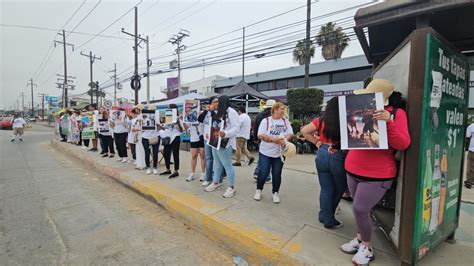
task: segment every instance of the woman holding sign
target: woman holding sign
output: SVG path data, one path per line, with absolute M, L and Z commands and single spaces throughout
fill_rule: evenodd
M 227 176 L 228 187 L 223 195 L 224 198 L 229 198 L 234 196 L 236 192 L 234 185 L 235 173 L 232 164 L 232 153 L 236 148 L 236 136 L 239 131 L 239 115 L 234 109 L 230 107 L 229 96 L 221 95 L 218 99 L 217 113 L 211 124 L 220 124 L 221 130 L 216 131 L 216 133 L 221 140 L 218 147 L 213 147 L 212 152 L 214 160 L 214 165 L 213 182 L 204 190 L 207 192 L 211 192 L 216 190 L 221 185 L 220 181 L 223 170 L 225 169 Z M 213 137 L 208 135 L 205 138 L 209 140 Z M 209 134 L 213 134 L 212 129 Z
M 177 106 L 174 104 L 170 104 L 167 111 L 172 113 L 171 115 L 167 114 L 166 120 L 173 122 L 162 125 L 163 132 L 162 130 L 161 137 L 163 146 L 163 150 L 166 168 L 166 170 L 159 175 L 166 175 L 170 174 L 169 179 L 174 178 L 179 176 L 178 169 L 179 171 L 179 157 L 180 137 L 184 127 L 182 121 L 182 117 L 178 117 L 177 112 Z M 173 154 L 174 166 L 174 171 L 172 174 L 170 169 L 171 161 L 171 153 Z M 176 117 L 172 116 L 174 112 L 176 112 Z M 174 109 L 175 111 L 169 111 Z
M 394 102 L 400 102 L 400 100 L 391 97 L 389 103 L 389 98 L 394 91 L 394 87 L 390 81 L 381 79 L 373 79 L 365 89 L 355 90 L 353 94 L 361 94 L 382 92 L 384 99 L 384 109 L 375 111 L 373 117 L 374 119 L 386 121 L 387 132 L 389 149 L 384 150 L 354 149 L 349 151 L 345 161 L 345 167 L 347 174 L 347 182 L 350 193 L 353 199 L 353 211 L 357 226 L 357 237 L 347 243 L 341 245 L 340 249 L 346 253 L 355 254 L 352 259 L 353 264 L 367 264 L 374 259 L 374 255 L 371 245 L 372 222 L 370 217 L 370 213 L 373 208 L 380 200 L 391 186 L 397 174 L 397 167 L 394 155 L 396 150 L 406 150 L 410 144 L 410 138 L 408 130 L 407 116 L 404 110 L 395 106 Z M 398 94 L 398 98 L 402 96 Z
M 106 157 L 113 158 L 115 154 L 113 141 L 112 134 L 112 133 L 109 126 L 109 115 L 108 111 L 104 110 L 102 113 L 102 119 L 99 119 L 99 134 L 101 135 L 102 145 L 104 150 L 103 151 L 102 157 Z
M 119 157 L 116 161 L 120 161 L 126 164 L 128 155 L 126 146 L 128 133 L 127 126 L 127 120 L 125 115 L 125 111 L 119 110 L 117 111 L 113 111 L 113 115 L 111 120 L 110 125 L 113 130 L 114 138 Z

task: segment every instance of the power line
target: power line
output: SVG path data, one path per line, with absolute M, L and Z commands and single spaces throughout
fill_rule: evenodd
M 167 27 L 164 28 L 160 30 L 163 31 L 183 21 L 188 19 L 197 14 L 203 10 L 207 8 L 216 3 L 216 0 L 214 0 L 214 1 L 205 6 L 200 9 L 176 22 L 175 22 Z
M 81 21 L 77 24 L 76 25 L 71 31 L 72 32 L 73 32 L 81 25 L 83 21 L 85 21 L 90 14 L 96 9 L 101 2 L 103 0 L 99 0 L 97 4 L 85 15 Z M 69 34 L 65 37 L 67 37 L 72 33 L 67 33 Z

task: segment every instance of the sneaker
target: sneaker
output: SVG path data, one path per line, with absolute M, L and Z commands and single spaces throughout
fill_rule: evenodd
M 255 161 L 255 157 L 254 159 L 253 157 L 249 159 L 248 165 L 250 165 Z
M 353 257 L 352 259 L 352 263 L 355 265 L 367 265 L 376 258 L 374 256 L 373 250 L 369 248 L 362 244 L 361 243 L 357 252 Z
M 209 181 L 204 181 L 204 183 L 203 181 L 201 185 L 203 186 L 207 186 L 211 184 L 211 182 Z
M 254 174 L 253 177 L 255 181 L 258 179 L 258 175 Z
M 14 142 L 15 140 L 16 139 L 11 139 L 11 142 Z
M 199 181 L 203 182 L 205 179 L 205 173 L 201 173 L 201 175 L 199 179 Z
M 272 183 L 272 179 L 270 178 L 268 179 L 266 179 L 265 183 L 267 184 Z
M 23 141 L 21 137 L 19 140 L 19 141 Z
M 174 171 L 169 177 L 169 179 L 171 179 L 179 176 L 179 173 L 176 171 Z
M 120 161 L 123 163 L 127 163 L 128 159 L 125 157 Z
M 343 227 L 343 223 L 339 221 L 335 220 L 333 220 L 335 221 L 330 224 L 326 224 L 323 226 L 327 229 L 332 229 L 339 228 Z
M 259 189 L 257 189 L 255 194 L 254 196 L 254 200 L 259 201 L 261 200 L 261 190 Z
M 114 154 L 112 154 L 108 156 L 110 157 L 108 158 L 113 158 L 114 156 Z
M 107 155 L 109 154 L 104 153 L 101 157 L 105 157 L 104 158 L 109 156 Z
M 150 175 L 151 174 L 151 170 L 149 167 L 146 171 L 146 175 Z
M 189 175 L 185 180 L 188 182 L 192 181 L 193 179 L 194 181 L 194 175 L 195 177 L 194 173 L 190 173 Z
M 81 149 L 85 149 L 84 150 L 88 148 L 86 146 L 82 146 Z
M 234 188 L 228 187 L 223 195 L 224 198 L 230 198 L 234 196 L 236 192 L 236 190 Z
M 240 162 L 236 162 L 231 165 L 235 166 L 241 166 L 241 163 Z
M 127 163 L 132 163 L 133 161 L 133 159 L 131 158 L 127 160 Z
M 156 168 L 153 169 L 153 174 L 156 175 L 158 175 L 158 172 Z
M 348 254 L 354 254 L 358 252 L 359 248 L 359 247 L 361 243 L 357 238 L 355 238 L 353 239 L 347 243 L 344 244 L 340 246 L 341 251 Z
M 122 158 L 120 156 L 119 158 L 115 160 L 118 162 L 122 161 Z
M 277 204 L 281 202 L 280 201 L 279 192 L 274 192 L 272 195 L 273 203 Z
M 211 192 L 214 191 L 219 187 L 220 187 L 221 184 L 220 183 L 216 184 L 212 182 L 210 185 L 205 188 L 206 193 L 207 192 Z

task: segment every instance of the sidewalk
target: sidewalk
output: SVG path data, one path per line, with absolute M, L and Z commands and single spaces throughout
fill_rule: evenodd
M 216 192 L 206 193 L 198 180 L 191 182 L 184 182 L 190 170 L 190 152 L 180 151 L 180 177 L 172 180 L 162 176 L 148 176 L 142 171 L 133 170 L 132 165 L 119 163 L 112 159 L 98 157 L 97 153 L 87 152 L 74 145 L 52 141 L 52 145 L 60 151 L 80 159 L 85 165 L 113 178 L 156 202 L 171 212 L 175 216 L 213 240 L 226 246 L 237 256 L 241 256 L 256 264 L 287 264 L 350 265 L 352 257 L 339 251 L 339 245 L 355 237 L 355 224 L 350 205 L 343 201 L 338 217 L 344 224 L 344 228 L 329 230 L 324 228 L 317 220 L 319 185 L 314 170 L 314 155 L 300 155 L 286 161 L 282 176 L 281 203 L 277 205 L 271 202 L 271 184 L 266 184 L 263 193 L 263 199 L 259 202 L 254 201 L 255 184 L 253 178 L 254 165 L 248 166 L 236 167 L 236 183 L 237 195 L 226 200 L 222 196 L 225 189 L 221 189 Z M 474 249 L 474 244 L 459 244 L 451 245 L 443 243 L 429 256 L 422 263 L 454 264 L 465 263 Z M 374 229 L 373 242 L 377 259 L 371 265 L 395 265 L 400 264 L 381 231 Z M 164 170 L 164 166 L 159 164 L 159 171 Z M 471 228 L 473 223 L 469 222 L 465 225 Z

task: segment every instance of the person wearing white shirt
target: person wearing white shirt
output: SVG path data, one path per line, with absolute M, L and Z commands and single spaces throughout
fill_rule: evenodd
M 466 188 L 470 189 L 474 183 L 474 123 L 468 126 L 466 133 L 466 142 L 467 144 L 469 140 L 468 155 L 468 168 L 466 180 L 464 184 Z
M 128 159 L 127 148 L 126 143 L 127 145 L 127 141 L 128 131 L 127 126 L 128 120 L 123 110 L 116 111 L 112 111 L 112 115 L 111 119 L 110 126 L 113 130 L 113 133 L 116 147 L 119 157 L 116 161 L 121 161 L 122 163 L 126 163 Z
M 99 150 L 97 148 L 98 144 L 99 133 L 98 130 L 98 117 L 99 113 L 96 109 L 95 111 L 95 106 L 96 105 L 92 104 L 88 106 L 88 110 L 91 112 L 93 112 L 93 121 L 92 119 L 94 133 L 94 137 L 92 140 L 92 145 L 93 147 L 88 151 L 92 151 L 95 152 Z
M 184 128 L 189 132 L 190 138 L 191 153 L 192 157 L 191 166 L 191 172 L 185 180 L 189 182 L 194 180 L 196 174 L 196 170 L 198 155 L 200 156 L 201 166 L 201 174 L 200 181 L 204 181 L 205 177 L 205 170 L 206 166 L 204 145 L 203 130 L 203 123 L 193 124 L 189 124 L 185 123 Z
M 109 126 L 110 120 L 108 111 L 103 111 L 102 114 L 102 119 L 99 119 L 99 123 L 100 122 L 105 124 L 101 127 L 103 128 L 99 127 L 99 133 L 101 137 L 101 142 L 103 150 L 102 153 L 102 157 L 106 157 L 113 158 L 115 154 L 113 141 L 112 134 L 111 130 Z M 110 156 L 109 154 L 110 151 Z
M 163 131 L 161 135 L 163 146 L 163 155 L 165 160 L 166 170 L 159 175 L 166 175 L 170 174 L 169 179 L 174 178 L 179 176 L 179 159 L 180 137 L 184 127 L 182 119 L 178 114 L 178 119 L 176 123 L 172 124 L 166 124 L 162 126 Z M 171 162 L 171 154 L 173 154 L 174 171 L 172 174 L 170 168 Z M 171 104 L 167 107 L 170 109 L 177 109 L 177 106 L 175 104 Z
M 257 181 L 257 188 L 254 199 L 258 201 L 261 199 L 261 192 L 265 183 L 265 181 L 271 169 L 272 172 L 272 197 L 274 203 L 280 203 L 279 190 L 281 183 L 281 175 L 284 162 L 284 159 L 282 155 L 282 146 L 286 143 L 285 139 L 290 140 L 293 136 L 293 131 L 290 123 L 284 116 L 286 106 L 282 103 L 278 102 L 272 106 L 271 111 L 272 115 L 262 120 L 259 126 L 257 136 L 262 141 L 259 148 L 259 162 L 260 168 Z
M 239 113 L 239 122 L 240 128 L 239 132 L 236 137 L 236 142 L 237 146 L 235 158 L 236 158 L 236 162 L 232 166 L 241 166 L 241 160 L 240 162 L 242 151 L 246 155 L 249 160 L 249 165 L 253 163 L 255 159 L 254 158 L 249 151 L 247 147 L 247 142 L 250 137 L 251 123 L 251 119 L 249 115 L 245 113 L 245 109 L 241 107 L 238 109 Z
M 19 141 L 23 141 L 22 138 L 22 137 L 24 133 L 24 128 L 25 120 L 17 115 L 15 113 L 13 116 L 12 123 L 13 135 L 11 141 L 12 142 L 16 140 L 16 136 L 19 136 Z
M 217 114 L 216 112 L 215 118 L 225 124 L 222 131 L 217 132 L 222 139 L 220 149 L 212 149 L 212 153 L 214 160 L 214 165 L 213 182 L 204 190 L 207 192 L 215 191 L 220 185 L 220 181 L 223 170 L 225 169 L 227 176 L 227 188 L 223 196 L 225 198 L 229 198 L 234 196 L 236 192 L 234 185 L 235 181 L 235 172 L 232 163 L 232 153 L 236 146 L 236 136 L 239 131 L 239 118 L 238 114 L 234 109 L 230 107 L 229 97 L 225 95 L 221 95 L 218 99 Z
M 200 116 L 199 115 L 198 120 L 203 126 L 204 147 L 205 161 L 205 176 L 204 180 L 201 185 L 207 187 L 212 183 L 213 175 L 213 170 L 214 160 L 212 152 L 213 148 L 208 144 L 209 139 L 207 138 L 210 134 L 210 126 L 212 122 L 212 118 L 214 117 L 217 110 L 218 103 L 218 99 L 215 95 L 210 98 L 210 103 Z M 224 171 L 221 176 L 224 177 Z M 219 183 L 222 183 L 222 177 Z
M 159 174 L 157 169 L 158 165 L 158 155 L 160 142 L 159 137 L 161 133 L 161 129 L 159 125 L 156 125 L 154 130 L 143 130 L 143 126 L 142 129 L 142 143 L 145 153 L 145 158 L 146 170 L 147 168 L 146 174 L 149 175 L 151 174 L 150 161 L 150 157 L 151 151 L 152 149 L 153 155 L 153 174 L 155 175 Z M 150 151 L 150 147 L 151 145 L 151 150 Z

